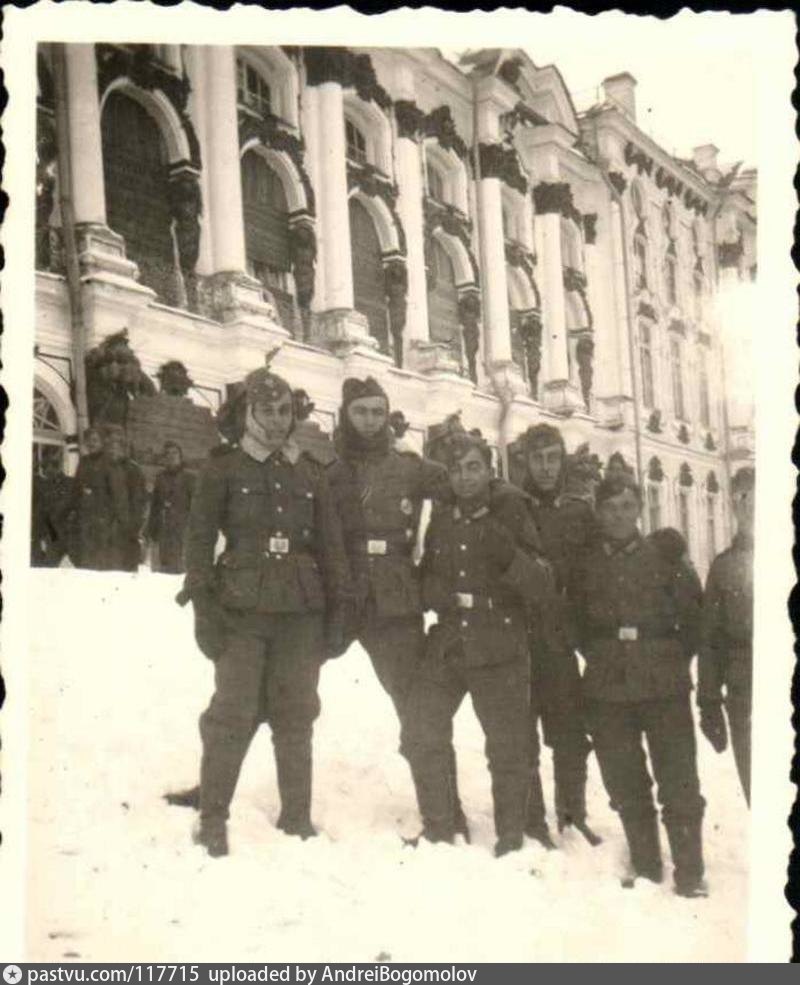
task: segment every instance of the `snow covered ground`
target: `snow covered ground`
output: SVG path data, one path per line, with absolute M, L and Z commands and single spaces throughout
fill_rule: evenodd
M 605 843 L 594 851 L 577 836 L 564 837 L 559 851 L 547 853 L 533 843 L 498 862 L 491 854 L 494 837 L 482 736 L 468 700 L 457 715 L 456 733 L 461 789 L 474 834 L 472 845 L 403 847 L 400 836 L 417 833 L 418 822 L 407 765 L 397 753 L 398 725 L 360 647 L 323 668 L 321 690 L 323 709 L 315 734 L 314 820 L 323 834 L 304 844 L 275 830 L 278 802 L 268 729 L 262 727 L 250 749 L 232 810 L 230 857 L 211 861 L 190 840 L 194 812 L 166 806 L 161 794 L 196 779 L 199 747 L 197 717 L 211 693 L 211 666 L 193 646 L 190 611 L 172 603 L 179 581 L 171 576 L 33 571 L 31 610 L 41 614 L 32 627 L 27 961 L 443 961 L 736 961 L 744 959 L 747 818 L 730 754 L 718 757 L 700 740 L 700 768 L 707 808 L 706 851 L 711 898 L 692 902 L 674 897 L 668 884 L 624 890 L 618 883 L 625 853 L 618 822 L 609 809 L 593 757 L 590 761 L 590 813 Z M 553 782 L 547 754 L 543 778 L 549 794 Z

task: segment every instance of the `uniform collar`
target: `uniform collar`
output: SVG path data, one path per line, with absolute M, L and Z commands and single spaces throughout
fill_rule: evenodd
M 296 464 L 301 454 L 301 450 L 294 439 L 290 436 L 280 448 L 270 452 L 265 449 L 245 431 L 240 443 L 241 450 L 257 462 L 263 463 L 270 459 L 277 461 L 283 458 L 292 465 Z
M 460 504 L 456 504 L 453 508 L 453 516 L 455 520 L 459 520 L 463 518 L 468 519 L 478 519 L 489 514 L 489 509 L 488 502 L 483 498 L 478 501 L 469 509 L 465 507 L 462 511 Z
M 622 554 L 632 554 L 641 547 L 642 539 L 641 533 L 637 532 L 631 539 L 621 544 L 612 540 L 604 538 L 602 544 L 604 553 L 609 557 L 616 556 Z

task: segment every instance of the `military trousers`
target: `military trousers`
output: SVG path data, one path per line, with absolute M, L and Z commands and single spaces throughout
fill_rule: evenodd
M 750 803 L 751 773 L 751 701 L 749 695 L 736 695 L 728 695 L 725 704 L 729 725 L 730 737 L 735 761 L 743 792 L 749 806 Z
M 377 615 L 369 604 L 359 626 L 358 640 L 367 652 L 378 680 L 394 704 L 398 717 L 402 721 L 406 704 L 412 687 L 425 644 L 424 621 L 421 613 L 411 613 L 406 615 L 389 617 Z
M 522 841 L 528 781 L 529 665 L 527 657 L 489 666 L 467 666 L 459 643 L 442 656 L 422 660 L 412 690 L 403 724 L 403 750 L 410 763 L 425 833 L 434 840 L 452 840 L 454 835 L 455 793 L 451 769 L 453 718 L 465 696 L 469 694 L 486 738 L 485 749 L 492 780 L 495 826 L 498 838 Z
M 323 646 L 323 617 L 318 613 L 284 614 L 226 613 L 227 644 L 215 664 L 215 692 L 199 723 L 203 748 L 200 783 L 200 810 L 202 819 L 226 820 L 243 761 L 259 722 L 265 719 L 271 727 L 282 807 L 281 819 L 293 825 L 308 820 L 311 797 L 311 750 L 313 723 L 321 710 L 317 691 Z

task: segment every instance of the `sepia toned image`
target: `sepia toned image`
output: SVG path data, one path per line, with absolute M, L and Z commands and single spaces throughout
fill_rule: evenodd
M 25 463 L 26 554 L 5 598 L 25 623 L 26 647 L 3 649 L 11 705 L 14 660 L 25 664 L 25 897 L 20 921 L 25 960 L 47 962 L 268 960 L 391 962 L 747 961 L 752 952 L 753 849 L 769 796 L 750 766 L 770 754 L 751 726 L 761 651 L 752 638 L 759 552 L 783 536 L 755 502 L 768 443 L 758 395 L 763 181 L 756 76 L 765 33 L 746 55 L 745 33 L 721 19 L 716 47 L 698 14 L 667 23 L 552 14 L 498 43 L 468 14 L 446 17 L 412 43 L 375 17 L 321 40 L 277 14 L 217 15 L 201 35 L 186 4 L 160 36 L 99 21 L 82 35 L 31 34 L 27 108 L 35 204 L 26 214 L 34 308 L 23 391 L 33 395 Z M 787 719 L 790 651 L 771 672 Z M 782 787 L 773 809 L 786 815 L 791 796 Z M 789 913 L 779 936 L 790 956 Z M 774 769 L 785 785 L 789 758 Z

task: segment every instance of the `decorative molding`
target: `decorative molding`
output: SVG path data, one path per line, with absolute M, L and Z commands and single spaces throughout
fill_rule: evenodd
M 621 172 L 617 171 L 608 171 L 608 177 L 610 182 L 620 196 L 624 193 L 627 187 L 627 180 Z
M 626 164 L 635 166 L 639 174 L 645 174 L 651 177 L 653 169 L 654 162 L 652 158 L 630 141 L 627 141 L 624 150 L 624 159 Z
M 704 442 L 704 446 L 705 450 L 712 452 L 717 450 L 717 446 L 711 431 L 708 431 L 705 436 Z
M 480 334 L 481 300 L 478 288 L 471 288 L 460 293 L 458 300 L 458 315 L 462 330 L 462 336 L 469 377 L 473 382 L 477 384 L 477 357 L 479 348 Z
M 507 132 L 512 133 L 519 126 L 527 127 L 544 126 L 549 125 L 549 120 L 520 101 L 515 106 L 512 110 L 505 114 L 501 118 L 501 125 Z
M 289 233 L 289 250 L 295 286 L 296 298 L 300 313 L 303 330 L 303 340 L 308 342 L 311 332 L 311 303 L 314 293 L 317 246 L 315 230 L 310 221 L 301 221 L 290 225 Z
M 640 300 L 637 309 L 637 315 L 648 318 L 655 322 L 658 320 L 655 308 L 649 303 Z
M 174 232 L 178 253 L 178 263 L 185 293 L 185 302 L 189 311 L 197 313 L 198 309 L 198 287 L 195 269 L 199 257 L 201 232 L 200 219 L 202 212 L 202 196 L 198 174 L 183 170 L 171 177 L 167 187 L 170 213 L 174 222 Z
M 593 327 L 593 316 L 587 293 L 587 279 L 584 273 L 572 267 L 563 267 L 563 282 L 565 290 L 577 293 L 580 297 L 586 313 L 587 321 L 587 327 L 590 331 Z
M 378 169 L 369 163 L 357 164 L 348 160 L 347 165 L 347 180 L 348 190 L 357 189 L 367 196 L 379 198 L 383 200 L 392 217 L 397 236 L 400 254 L 405 256 L 407 251 L 405 232 L 397 210 L 397 202 L 399 194 L 399 189 L 395 183 Z
M 665 476 L 660 459 L 656 455 L 649 460 L 647 476 L 651 482 L 659 482 L 663 481 Z
M 740 233 L 738 240 L 734 242 L 721 243 L 717 245 L 717 255 L 720 268 L 734 268 L 738 267 L 744 252 L 743 234 Z
M 684 444 L 689 444 L 690 440 L 690 436 L 688 428 L 685 423 L 681 423 L 678 429 L 677 433 L 677 437 L 680 442 Z
M 121 77 L 128 77 L 135 86 L 147 91 L 160 90 L 171 103 L 179 118 L 189 146 L 191 164 L 199 169 L 201 162 L 199 141 L 187 110 L 191 86 L 187 75 L 178 75 L 152 56 L 151 45 L 141 44 L 130 45 L 124 48 L 108 43 L 97 43 L 95 47 L 98 77 L 98 97 L 100 101 L 112 82 Z
M 539 381 L 542 358 L 542 339 L 543 329 L 541 317 L 538 311 L 521 312 L 518 324 L 518 332 L 524 353 L 530 394 L 533 399 L 538 399 Z
M 516 56 L 503 61 L 497 70 L 497 75 L 505 82 L 516 90 L 522 67 L 522 60 Z
M 584 240 L 587 245 L 595 245 L 597 237 L 597 227 L 598 213 L 583 213 L 583 224 Z
M 447 150 L 452 150 L 463 160 L 468 159 L 468 149 L 466 144 L 458 133 L 450 107 L 446 105 L 441 105 L 427 114 L 424 119 L 424 134 L 437 140 L 441 147 Z
M 581 333 L 577 340 L 576 349 L 576 361 L 578 365 L 578 374 L 581 388 L 581 392 L 587 411 L 590 409 L 593 380 L 593 361 L 595 345 L 591 331 Z
M 240 149 L 254 138 L 266 147 L 287 154 L 293 162 L 300 178 L 306 198 L 308 213 L 313 216 L 315 212 L 315 198 L 313 186 L 305 167 L 304 157 L 305 145 L 303 139 L 285 128 L 287 124 L 274 114 L 255 115 L 252 111 L 239 110 L 238 127 Z
M 666 189 L 668 195 L 681 199 L 685 207 L 700 215 L 706 216 L 710 204 L 695 193 L 680 179 L 662 166 L 655 167 L 655 174 L 653 174 L 655 163 L 653 158 L 631 141 L 627 141 L 624 150 L 624 159 L 626 164 L 636 167 L 638 173 L 653 177 L 657 187 L 662 190 Z
M 519 241 L 505 241 L 505 257 L 508 265 L 523 271 L 530 285 L 534 295 L 536 308 L 541 309 L 542 305 L 540 293 L 535 278 L 534 270 L 536 262 L 535 255 L 524 247 Z
M 646 427 L 651 433 L 658 434 L 662 433 L 663 429 L 662 420 L 662 412 L 658 409 L 654 409 L 650 414 L 646 423 Z
M 691 468 L 688 463 L 685 462 L 681 464 L 679 472 L 679 483 L 683 488 L 688 488 L 694 485 L 694 478 L 692 474 Z
M 416 141 L 425 131 L 426 115 L 413 100 L 397 100 L 394 104 L 395 118 L 397 122 L 398 134 L 399 138 L 407 138 Z
M 706 483 L 706 488 L 709 493 L 714 494 L 718 493 L 721 489 L 714 470 L 708 472 Z
M 574 204 L 570 184 L 565 182 L 539 182 L 533 189 L 533 198 L 536 215 L 559 213 L 562 217 L 573 220 L 579 227 L 583 227 L 582 216 Z
M 384 264 L 384 286 L 387 302 L 391 338 L 395 363 L 400 369 L 403 365 L 403 338 L 407 315 L 408 274 L 405 262 L 398 258 L 393 258 Z
M 457 237 L 462 243 L 467 253 L 474 283 L 478 282 L 479 277 L 478 266 L 472 250 L 471 237 L 472 226 L 468 218 L 453 205 L 439 202 L 426 196 L 423 203 L 426 250 L 430 254 L 432 233 L 439 227 L 447 234 Z
M 357 54 L 345 47 L 304 47 L 303 54 L 306 70 L 306 82 L 311 87 L 334 81 L 345 88 L 354 88 L 360 99 L 366 102 L 373 102 L 386 112 L 392 108 L 392 100 L 387 91 L 379 84 L 369 54 Z
M 481 178 L 498 178 L 511 188 L 523 194 L 528 192 L 528 181 L 521 168 L 519 157 L 514 148 L 502 143 L 479 143 L 479 162 Z

